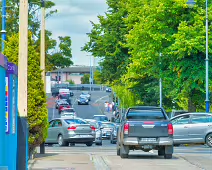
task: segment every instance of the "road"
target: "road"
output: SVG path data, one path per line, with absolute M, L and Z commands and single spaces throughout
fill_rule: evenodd
M 88 147 L 82 144 L 76 144 L 75 146 L 65 147 L 60 147 L 57 145 L 50 146 L 46 146 L 46 155 L 38 155 L 38 156 L 34 165 L 33 170 L 45 170 L 49 169 L 60 170 L 96 170 L 130 170 L 128 169 L 137 170 L 143 169 L 152 170 L 212 170 L 212 148 L 203 145 L 191 146 L 182 146 L 174 148 L 174 152 L 173 159 L 169 160 L 166 160 L 162 157 L 157 156 L 157 151 L 148 152 L 148 153 L 140 151 L 131 151 L 128 159 L 122 159 L 116 155 L 116 144 L 110 144 L 109 140 L 104 140 L 102 146 L 96 146 Z M 102 114 L 102 111 L 104 111 L 104 102 L 109 100 L 109 93 L 103 92 L 92 92 L 92 100 L 89 106 L 78 106 L 75 102 L 73 105 L 79 117 L 86 118 L 91 118 L 95 114 Z M 59 116 L 54 108 L 49 108 L 49 119 Z M 75 92 L 75 96 L 73 97 L 73 101 L 76 101 L 76 99 L 80 94 L 80 92 Z M 51 107 L 55 106 L 54 105 L 51 98 L 48 104 Z

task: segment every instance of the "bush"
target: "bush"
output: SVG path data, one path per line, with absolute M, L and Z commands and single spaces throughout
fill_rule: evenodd
M 40 64 L 40 57 L 39 53 L 36 52 L 36 49 L 34 45 L 34 42 L 30 33 L 29 32 L 28 49 L 28 113 L 27 117 L 29 125 L 29 152 L 33 151 L 35 147 L 39 145 L 44 142 L 47 136 L 48 124 L 48 113 L 46 101 L 46 95 L 44 91 L 44 85 L 42 81 L 41 75 Z M 18 64 L 18 50 L 19 39 L 18 34 L 15 34 L 10 37 L 8 37 L 8 39 L 6 43 L 5 44 L 5 48 L 4 55 L 8 57 L 9 62 L 14 62 L 12 63 Z

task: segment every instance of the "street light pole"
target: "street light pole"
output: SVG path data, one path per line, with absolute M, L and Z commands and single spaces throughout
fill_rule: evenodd
M 90 92 L 91 90 L 92 78 L 92 73 L 91 62 L 92 64 L 91 58 L 91 54 L 90 56 L 90 80 L 89 78 L 90 82 Z
M 41 38 L 40 53 L 40 68 L 42 72 L 41 72 L 43 83 L 44 81 L 44 91 L 46 91 L 45 82 L 45 1 L 43 0 L 41 0 L 41 12 L 42 10 L 41 17 Z
M 206 76 L 205 74 L 206 78 L 205 76 L 206 80 L 206 101 L 205 99 L 206 105 L 206 112 L 210 112 L 210 107 L 209 92 L 209 65 L 208 50 L 208 0 L 206 0 L 206 4 L 205 2 L 206 8 L 206 57 L 205 61 L 206 69 Z M 195 3 L 195 1 L 193 0 L 188 0 L 187 4 L 191 6 L 193 6 Z
M 160 75 L 159 81 L 160 95 L 160 107 L 162 107 L 162 84 L 161 71 L 161 58 L 162 54 L 160 52 L 159 61 L 160 67 L 160 71 L 159 75 Z
M 4 50 L 4 42 L 6 39 L 6 0 L 2 0 L 2 28 L 1 32 L 2 36 L 2 54 Z
M 209 65 L 208 50 L 208 0 L 206 0 L 206 112 L 209 112 L 210 111 L 210 107 L 209 92 L 209 78 L 208 74 L 209 70 L 208 69 Z

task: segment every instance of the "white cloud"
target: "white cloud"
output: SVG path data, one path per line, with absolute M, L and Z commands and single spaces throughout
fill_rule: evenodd
M 90 21 L 97 23 L 98 21 L 97 15 L 102 15 L 106 12 L 107 8 L 106 0 L 51 0 L 57 5 L 53 8 L 58 10 L 58 13 L 54 15 L 47 19 L 46 24 L 47 30 L 51 30 L 53 34 L 52 36 L 55 40 L 59 36 L 70 36 L 72 40 L 72 51 L 74 64 L 79 65 L 89 65 L 90 61 L 90 58 L 85 55 L 89 55 L 86 53 L 81 51 L 81 47 L 89 40 L 86 34 L 87 33 L 91 31 L 92 27 Z

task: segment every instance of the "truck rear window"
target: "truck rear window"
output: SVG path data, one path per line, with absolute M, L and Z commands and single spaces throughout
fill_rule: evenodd
M 132 119 L 147 120 L 165 120 L 166 118 L 162 111 L 157 109 L 158 110 L 140 110 L 130 109 L 126 116 L 127 119 Z

